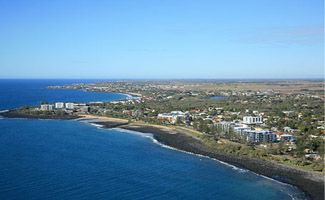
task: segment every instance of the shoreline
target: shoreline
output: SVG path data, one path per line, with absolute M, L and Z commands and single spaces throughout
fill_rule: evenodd
M 259 175 L 265 176 L 280 182 L 292 185 L 297 187 L 304 192 L 307 197 L 312 199 L 319 200 L 323 199 L 324 193 L 323 188 L 324 184 L 321 180 L 317 180 L 317 178 L 307 172 L 294 169 L 278 164 L 273 163 L 269 161 L 245 157 L 239 157 L 239 156 L 212 151 L 207 147 L 199 140 L 189 136 L 182 133 L 170 134 L 160 130 L 158 130 L 149 126 L 147 127 L 131 127 L 127 125 L 119 127 L 120 128 L 128 130 L 137 131 L 143 133 L 151 133 L 153 136 L 153 138 L 162 144 L 182 151 L 189 152 L 195 154 L 204 156 L 221 161 L 239 168 L 249 170 Z
M 323 175 L 311 172 L 304 171 L 280 164 L 269 161 L 253 158 L 241 156 L 237 156 L 233 154 L 228 154 L 209 149 L 201 140 L 186 132 L 186 130 L 173 128 L 159 125 L 148 124 L 139 122 L 129 122 L 128 120 L 116 118 L 92 115 L 88 114 L 87 115 L 69 116 L 70 117 L 62 116 L 57 116 L 55 117 L 51 116 L 43 117 L 26 115 L 28 116 L 9 115 L 8 117 L 7 113 L 0 113 L 0 116 L 11 118 L 51 119 L 58 120 L 58 119 L 84 121 L 98 126 L 98 127 L 107 129 L 116 128 L 143 133 L 151 134 L 154 140 L 163 145 L 173 149 L 210 158 L 234 167 L 250 171 L 254 173 L 276 181 L 294 186 L 298 188 L 305 193 L 305 195 L 308 199 L 323 200 L 324 198 L 324 180 Z
M 303 196 L 307 198 L 308 197 L 305 192 L 304 192 L 299 188 L 296 186 L 283 182 L 282 182 L 279 180 L 262 175 L 250 170 L 241 168 L 226 162 L 224 162 L 215 158 L 214 158 L 199 154 L 196 154 L 192 152 L 181 150 L 171 146 L 166 145 L 160 142 L 155 139 L 152 133 L 145 133 L 137 131 L 125 129 L 126 128 L 122 128 L 116 127 L 118 128 L 111 128 L 114 130 L 120 131 L 124 133 L 128 133 L 138 135 L 152 139 L 153 143 L 154 143 L 164 148 L 165 148 L 183 153 L 184 153 L 196 156 L 202 158 L 210 159 L 228 167 L 233 168 L 231 169 L 236 170 L 242 172 L 249 172 L 255 174 L 256 176 L 260 176 L 271 181 L 273 181 L 279 184 L 281 184 L 285 185 L 299 189 L 299 190 Z M 95 126 L 99 128 L 103 128 L 103 125 L 99 125 L 91 123 L 90 124 Z M 107 129 L 109 128 L 105 128 L 103 129 Z M 295 199 L 294 197 L 291 198 Z
M 244 170 L 248 170 L 254 173 L 284 184 L 288 184 L 298 188 L 303 192 L 308 199 L 323 200 L 324 196 L 324 182 L 323 175 L 311 172 L 309 172 L 293 168 L 280 164 L 269 161 L 259 159 L 228 154 L 211 150 L 200 140 L 182 131 L 167 127 L 157 125 L 153 125 L 141 123 L 132 123 L 122 124 L 119 126 L 112 127 L 108 117 L 107 121 L 96 122 L 96 120 L 90 123 L 102 125 L 100 126 L 107 129 L 116 128 L 143 133 L 151 134 L 155 140 L 161 144 L 170 148 L 184 152 L 206 157 L 214 159 L 227 165 Z
M 5 110 L 7 111 L 0 112 L 0 116 L 7 118 L 18 118 L 35 119 L 44 119 L 69 120 L 80 118 L 79 116 L 75 115 L 46 115 L 34 114 L 20 113 L 15 111 L 17 110 Z

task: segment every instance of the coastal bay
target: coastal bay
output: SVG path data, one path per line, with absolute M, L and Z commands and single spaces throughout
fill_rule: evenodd
M 321 173 L 311 173 L 281 165 L 272 162 L 229 154 L 223 152 L 219 152 L 209 148 L 198 136 L 203 133 L 182 127 L 157 125 L 138 121 L 136 122 L 118 118 L 95 115 L 60 115 L 22 115 L 14 110 L 10 110 L 9 112 L 4 112 L 0 114 L 1 115 L 6 118 L 27 118 L 32 120 L 26 120 L 33 122 L 35 119 L 55 119 L 50 121 L 57 121 L 57 119 L 61 119 L 61 123 L 66 124 L 65 121 L 75 121 L 86 122 L 96 124 L 100 127 L 110 130 L 114 130 L 114 128 L 120 128 L 123 130 L 128 130 L 151 134 L 155 140 L 162 144 L 179 150 L 209 157 L 232 165 L 243 169 L 247 169 L 258 174 L 266 176 L 297 187 L 306 193 L 307 197 L 313 199 L 322 199 L 324 193 L 323 190 L 323 177 Z M 43 122 L 47 124 L 46 120 Z M 279 181 L 278 184 L 282 184 Z M 51 90 L 53 92 L 57 91 Z
M 241 168 L 250 170 L 254 172 L 276 180 L 296 186 L 304 191 L 311 199 L 322 200 L 324 195 L 324 179 L 322 173 L 313 173 L 301 170 L 290 168 L 286 166 L 272 162 L 263 160 L 229 154 L 225 154 L 224 152 L 217 152 L 210 149 L 198 138 L 196 137 L 188 130 L 173 128 L 169 128 L 165 126 L 153 125 L 146 123 L 127 123 L 127 120 L 107 117 L 99 117 L 88 115 L 83 116 L 83 117 L 94 120 L 90 123 L 100 124 L 103 128 L 116 128 L 116 127 L 128 130 L 152 134 L 157 141 L 163 144 L 183 151 L 205 156 L 219 160 Z M 99 120 L 97 123 L 95 119 Z
M 94 124 L 105 129 L 110 129 L 119 128 L 123 130 L 135 131 L 142 133 L 151 134 L 155 140 L 162 144 L 182 151 L 204 156 L 224 162 L 243 169 L 247 169 L 258 174 L 262 175 L 281 182 L 296 186 L 305 192 L 307 198 L 318 200 L 323 199 L 324 191 L 324 185 L 322 173 L 314 173 L 292 168 L 276 163 L 264 160 L 234 155 L 216 151 L 208 147 L 200 137 L 197 137 L 202 133 L 189 129 L 183 127 L 171 126 L 170 127 L 159 125 L 150 124 L 142 122 L 130 122 L 125 119 L 85 114 L 67 117 L 65 116 L 42 116 L 44 117 L 23 115 L 13 112 L 13 114 L 9 112 L 0 113 L 4 117 L 15 118 L 48 119 L 74 120 Z
M 320 0 L 282 1 L 174 1 L 170 0 L 148 1 L 142 0 L 102 1 L 12 1 L 0 1 L 0 58 L 0 200 L 195 200 L 325 200 L 325 116 L 324 41 L 324 2 Z
M 104 199 L 158 199 L 187 199 L 191 200 L 202 199 L 218 199 L 227 200 L 237 198 L 245 200 L 258 200 L 262 199 L 274 200 L 281 199 L 285 200 L 298 199 L 306 199 L 301 191 L 289 185 L 279 183 L 255 174 L 247 170 L 241 170 L 209 158 L 164 148 L 153 142 L 151 135 L 122 129 L 103 129 L 82 121 L 68 120 L 48 120 L 1 118 L 0 123 L 1 132 L 0 147 L 1 158 L 0 181 L 0 199 L 26 199 L 26 195 L 30 199 Z

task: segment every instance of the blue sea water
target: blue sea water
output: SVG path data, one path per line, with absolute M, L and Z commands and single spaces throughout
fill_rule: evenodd
M 20 80 L 0 79 L 0 110 L 14 108 L 28 105 L 29 106 L 33 106 L 37 105 L 41 102 L 45 101 L 51 103 L 59 101 L 66 102 L 80 102 L 103 101 L 109 101 L 123 99 L 127 96 L 126 95 L 115 93 L 92 92 L 88 92 L 80 90 L 51 89 L 46 88 L 49 86 L 58 85 L 62 85 L 78 83 L 86 83 L 100 81 L 98 80 L 34 80 L 30 80 L 26 79 Z
M 211 159 L 194 155 L 163 147 L 154 143 L 152 138 L 144 134 L 137 134 L 119 129 L 102 129 L 83 122 L 58 120 L 7 119 L 3 118 L 0 121 L 0 199 L 121 199 L 219 199 L 223 200 L 242 199 L 293 199 L 303 199 L 303 195 L 297 188 L 268 179 L 248 171 L 235 168 Z M 54 100 L 72 100 L 69 92 L 65 91 L 62 97 L 51 94 L 45 98 L 56 96 Z M 102 94 L 91 92 L 89 98 L 93 100 L 103 100 Z M 44 80 L 37 84 L 32 81 L 33 88 L 40 88 L 49 83 Z M 31 99 L 25 98 L 28 103 L 37 103 L 37 95 Z M 22 101 L 9 101 L 10 106 L 21 105 Z M 106 94 L 106 100 L 117 98 L 114 94 Z M 1 92 L 6 91 L 2 81 L 0 81 Z M 10 86 L 10 94 L 14 96 L 14 87 Z M 33 89 L 38 94 L 45 94 L 37 89 Z M 9 102 L 2 99 L 2 95 L 0 103 Z M 7 105 L 1 105 L 5 110 Z M 28 83 L 24 87 L 29 88 Z M 28 94 L 27 88 L 24 94 Z M 17 88 L 18 93 L 21 88 Z M 71 91 L 73 95 L 76 91 Z

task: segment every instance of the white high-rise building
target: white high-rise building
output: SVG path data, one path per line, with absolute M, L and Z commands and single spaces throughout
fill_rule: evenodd
M 50 104 L 48 106 L 49 109 L 47 110 L 51 111 L 54 110 L 54 105 Z
M 261 124 L 263 123 L 263 119 L 262 116 L 244 116 L 243 119 L 243 123 L 246 124 Z
M 55 105 L 56 110 L 57 109 L 61 109 L 65 108 L 65 104 L 62 102 L 56 102 Z
M 65 108 L 68 109 L 74 109 L 74 103 L 65 103 Z
M 40 106 L 40 110 L 45 111 L 52 111 L 54 108 L 55 107 L 51 104 L 43 104 Z
M 266 130 L 256 131 L 258 130 L 247 130 L 246 132 L 245 130 L 243 135 L 246 135 L 246 140 L 250 142 L 254 142 L 258 143 L 263 142 L 275 142 L 276 140 L 276 136 L 272 131 Z

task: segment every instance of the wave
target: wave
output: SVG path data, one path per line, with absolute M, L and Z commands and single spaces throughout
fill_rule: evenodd
M 105 126 L 103 125 L 102 125 L 94 123 L 89 123 L 89 124 L 98 128 L 103 128 Z
M 144 133 L 137 131 L 129 130 L 121 128 L 110 128 L 113 130 L 120 132 L 127 133 L 150 139 L 152 142 L 164 148 L 188 154 L 202 158 L 209 159 L 215 161 L 240 173 L 251 173 L 264 179 L 274 182 L 283 186 L 287 186 L 293 190 L 297 190 L 300 192 L 296 194 L 291 194 L 296 192 L 291 190 L 292 193 L 287 192 L 286 192 L 290 197 L 292 200 L 299 199 L 306 199 L 304 192 L 300 191 L 297 187 L 280 181 L 263 175 L 259 174 L 247 169 L 240 168 L 228 163 L 219 160 L 215 158 L 211 158 L 211 157 L 182 150 L 164 144 L 155 139 L 153 134 L 149 133 Z M 97 124 L 89 123 L 99 128 L 102 128 L 102 125 Z
M 290 189 L 290 191 L 285 191 L 286 190 L 280 189 L 281 191 L 286 193 L 292 200 L 298 200 L 302 199 L 305 200 L 309 199 L 307 198 L 305 193 L 297 187 L 293 185 L 286 183 L 280 181 L 263 175 L 256 173 L 252 171 L 249 171 L 252 173 L 257 176 L 261 177 L 269 181 L 274 182 L 282 186 L 286 186 L 288 190 L 289 187 Z
M 133 96 L 129 94 L 124 94 L 126 95 L 126 99 L 130 100 L 133 99 Z
M 119 132 L 128 133 L 143 137 L 148 138 L 152 140 L 155 140 L 153 136 L 153 134 L 148 133 L 144 133 L 136 131 L 129 130 L 121 128 L 112 128 L 110 129 L 115 130 Z
M 118 94 L 126 96 L 122 99 L 129 100 L 130 100 L 134 98 L 131 94 L 123 93 L 115 93 Z
M 219 163 L 223 164 L 223 165 L 231 168 L 236 171 L 240 173 L 252 173 L 255 175 L 263 178 L 281 185 L 290 187 L 291 189 L 300 191 L 301 192 L 296 195 L 292 194 L 287 192 L 287 193 L 290 197 L 292 200 L 299 199 L 305 199 L 305 194 L 301 191 L 295 186 L 288 184 L 272 178 L 259 174 L 247 169 L 240 168 L 228 163 L 219 160 L 215 158 L 211 158 L 211 157 L 200 154 L 198 154 L 182 150 L 166 145 L 160 142 L 154 138 L 153 134 L 149 133 L 144 133 L 136 131 L 124 129 L 122 128 L 111 128 L 114 130 L 125 133 L 129 133 L 132 134 L 151 139 L 153 143 L 154 143 L 164 148 L 166 148 L 172 150 L 177 151 L 188 154 L 203 158 L 210 159 Z
M 76 120 L 74 121 L 80 122 L 86 124 L 90 124 L 88 125 L 94 126 L 98 128 L 102 128 L 105 126 L 100 124 L 95 123 L 95 121 L 89 120 Z
M 230 167 L 235 170 L 242 173 L 247 172 L 250 170 L 243 169 L 230 164 L 211 157 L 200 154 L 198 154 L 191 152 L 186 151 L 169 146 L 164 144 L 160 142 L 154 138 L 153 134 L 148 133 L 144 133 L 136 131 L 129 130 L 121 128 L 114 128 L 112 129 L 120 132 L 129 133 L 137 135 L 151 139 L 153 142 L 154 143 L 164 148 L 165 148 L 177 151 L 188 154 L 203 158 L 211 159 L 229 167 Z

